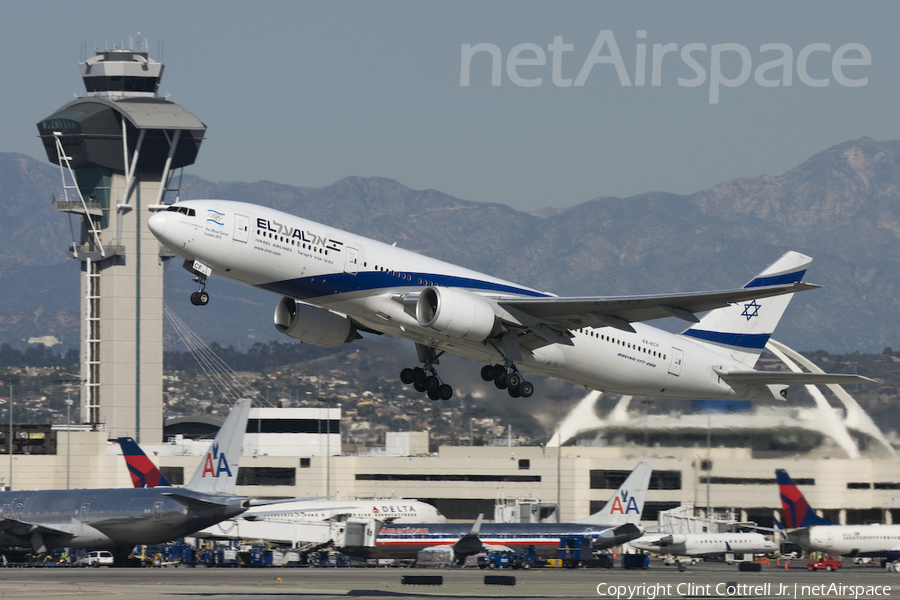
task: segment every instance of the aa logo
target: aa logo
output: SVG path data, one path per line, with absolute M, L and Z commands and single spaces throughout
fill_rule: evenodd
M 228 477 L 232 477 L 232 473 L 229 467 L 225 453 L 218 453 L 218 443 L 213 443 L 212 447 L 206 455 L 202 476 L 204 478 L 209 474 L 214 478 L 218 477 L 224 472 Z
M 613 514 L 621 514 L 626 515 L 632 512 L 640 514 L 635 498 L 629 495 L 628 490 L 624 490 L 621 492 L 621 496 L 616 496 L 614 497 L 610 513 Z

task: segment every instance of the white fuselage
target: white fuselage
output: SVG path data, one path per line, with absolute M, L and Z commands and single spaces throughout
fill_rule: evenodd
M 671 554 L 681 556 L 698 556 L 715 555 L 729 553 L 743 553 L 766 554 L 777 550 L 778 546 L 759 533 L 690 533 L 682 534 L 657 533 L 647 534 L 628 543 L 638 549 L 663 554 Z
M 872 525 L 818 525 L 787 531 L 788 538 L 805 549 L 842 555 L 881 556 L 900 557 L 900 525 L 876 524 Z
M 184 259 L 200 261 L 219 276 L 264 289 L 351 317 L 363 327 L 490 364 L 503 363 L 501 349 L 483 341 L 469 341 L 422 326 L 402 300 L 405 294 L 416 294 L 428 286 L 453 287 L 478 295 L 489 303 L 500 297 L 549 297 L 553 295 L 271 209 L 239 201 L 195 200 L 178 203 L 196 212 L 193 216 L 176 212 L 161 212 L 151 217 L 151 228 L 158 239 Z M 516 364 L 522 370 L 553 376 L 605 392 L 679 398 L 724 399 L 755 399 L 772 397 L 763 386 L 728 385 L 718 377 L 712 368 L 743 370 L 747 367 L 688 339 L 635 321 L 634 334 L 610 327 L 574 330 L 573 345 L 550 344 L 524 354 Z

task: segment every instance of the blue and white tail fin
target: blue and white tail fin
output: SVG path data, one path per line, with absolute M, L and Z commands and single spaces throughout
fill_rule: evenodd
M 612 526 L 629 524 L 639 525 L 652 472 L 652 461 L 646 460 L 640 462 L 626 479 L 613 496 L 600 511 L 574 522 L 578 523 Z
M 752 368 L 755 364 L 792 298 L 792 293 L 768 298 L 743 302 L 708 312 L 698 323 L 681 333 L 702 345 Z M 744 286 L 745 289 L 770 285 L 796 283 L 802 279 L 812 258 L 797 252 L 789 251 Z
M 236 402 L 190 481 L 185 487 L 190 490 L 205 493 L 234 495 L 244 434 L 246 430 L 251 402 L 249 399 L 241 399 Z

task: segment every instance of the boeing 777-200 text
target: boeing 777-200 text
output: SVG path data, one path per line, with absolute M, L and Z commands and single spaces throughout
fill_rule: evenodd
M 195 305 L 208 304 L 207 279 L 211 273 L 281 295 L 274 312 L 275 327 L 283 334 L 306 343 L 332 348 L 361 337 L 360 332 L 392 335 L 415 342 L 420 366 L 404 369 L 399 377 L 433 400 L 452 398 L 453 389 L 439 378 L 435 366 L 445 351 L 486 363 L 480 375 L 516 397 L 529 397 L 535 389 L 519 370 L 556 377 L 605 392 L 675 398 L 710 399 L 780 399 L 790 384 L 851 383 L 867 379 L 854 375 L 756 371 L 753 367 L 794 293 L 818 287 L 800 281 L 812 259 L 797 252 L 788 252 L 741 289 L 709 292 L 613 297 L 560 297 L 258 205 L 224 200 L 189 200 L 170 205 L 149 217 L 149 228 L 159 241 L 185 260 L 185 267 L 194 274 L 201 287 L 190 298 Z M 693 324 L 681 334 L 668 333 L 643 322 L 673 316 Z M 700 319 L 695 314 L 710 311 Z

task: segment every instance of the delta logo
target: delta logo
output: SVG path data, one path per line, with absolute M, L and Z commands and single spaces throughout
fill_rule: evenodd
M 212 478 L 217 478 L 224 473 L 229 477 L 233 476 L 224 453 L 219 454 L 218 443 L 214 442 L 210 450 L 206 455 L 202 475 L 203 479 L 209 474 Z
M 629 494 L 628 490 L 623 490 L 620 495 L 614 497 L 610 513 L 626 515 L 633 512 L 639 514 L 641 513 L 636 503 L 634 496 Z

